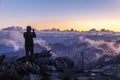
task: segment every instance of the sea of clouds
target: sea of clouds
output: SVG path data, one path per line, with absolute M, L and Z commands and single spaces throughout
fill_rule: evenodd
M 35 47 L 36 45 L 41 48 L 35 49 L 35 52 L 40 51 L 42 51 L 38 49 L 50 50 L 51 49 L 54 54 L 54 56 L 67 56 L 71 58 L 75 61 L 79 61 L 77 62 L 79 63 L 81 52 L 84 52 L 85 56 L 90 60 L 92 61 L 96 60 L 105 55 L 114 56 L 118 55 L 120 52 L 120 33 L 108 32 L 73 32 L 52 32 L 36 31 L 37 36 L 38 37 L 34 39 Z M 24 30 L 21 31 L 17 30 L 0 30 L 0 55 L 4 54 L 8 56 L 19 56 L 24 55 L 25 51 L 24 50 L 24 41 L 23 34 Z M 20 52 L 19 53 L 19 54 L 16 53 Z

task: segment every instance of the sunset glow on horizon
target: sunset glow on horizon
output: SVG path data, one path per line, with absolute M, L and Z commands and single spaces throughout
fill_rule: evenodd
M 97 29 L 98 30 L 103 29 L 120 32 L 120 0 L 0 0 L 0 11 L 1 9 L 0 18 L 0 29 L 3 28 L 11 26 L 22 26 L 24 29 L 27 25 L 31 25 L 34 28 L 39 30 L 48 29 L 57 28 L 61 30 L 71 29 L 72 28 L 79 31 L 87 31 L 93 28 Z

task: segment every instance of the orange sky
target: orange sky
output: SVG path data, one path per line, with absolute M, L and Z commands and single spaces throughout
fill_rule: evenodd
M 72 18 L 68 19 L 70 18 L 66 19 L 52 19 L 40 21 L 37 22 L 37 21 L 33 24 L 31 23 L 30 25 L 37 29 L 42 30 L 40 29 L 45 29 L 58 28 L 62 30 L 74 28 L 73 29 L 80 31 L 88 31 L 90 29 L 94 28 L 98 30 L 105 28 L 106 29 L 114 31 L 118 31 L 116 32 L 120 31 L 120 18 L 118 17 L 112 18 L 114 17 L 110 18 L 110 17 L 108 18 L 92 18 L 94 19 L 88 18 Z M 24 26 L 26 26 L 25 24 Z
M 30 25 L 35 28 L 39 30 L 55 28 L 58 28 L 62 30 L 74 28 L 73 29 L 80 31 L 88 31 L 90 29 L 94 28 L 98 30 L 103 29 L 103 28 L 108 29 L 114 31 L 118 31 L 116 32 L 120 31 L 120 20 L 119 16 L 115 17 L 117 16 L 111 17 L 92 17 L 94 18 L 86 17 L 88 18 L 84 17 L 79 17 L 80 16 L 76 17 L 68 17 L 56 18 L 42 19 L 42 20 L 34 18 L 32 19 L 23 20 L 25 19 L 16 20 L 12 19 L 12 21 L 8 20 L 6 24 L 6 22 L 5 20 L 6 25 L 5 23 L 4 25 L 4 20 L 3 22 L 2 20 L 3 24 L 1 23 L 0 29 L 1 28 L 2 28 L 10 26 L 21 26 L 25 28 L 28 25 Z M 15 22 L 12 22 L 13 21 Z M 14 24 L 15 23 L 17 24 Z
M 119 31 L 120 33 L 120 0 L 0 0 L 0 28 L 3 28 L 11 26 L 20 26 L 24 28 L 28 25 L 30 25 L 35 28 L 41 30 L 41 29 L 45 29 L 58 28 L 62 30 L 67 29 L 71 29 L 71 28 L 75 29 L 79 31 L 87 31 L 90 29 L 94 28 L 98 30 L 105 28 L 113 31 Z

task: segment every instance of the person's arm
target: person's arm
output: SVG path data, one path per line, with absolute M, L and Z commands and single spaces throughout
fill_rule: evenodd
M 25 39 L 26 37 L 26 33 L 24 31 L 23 36 Z
M 36 34 L 33 28 L 33 37 L 36 38 Z

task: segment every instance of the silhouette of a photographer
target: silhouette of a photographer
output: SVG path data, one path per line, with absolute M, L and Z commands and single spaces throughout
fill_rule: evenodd
M 26 56 L 26 60 L 32 62 L 33 64 L 34 60 L 34 45 L 33 38 L 36 38 L 36 33 L 35 33 L 33 28 L 33 32 L 30 31 L 32 30 L 31 26 L 27 26 L 27 28 L 26 33 L 25 31 L 23 35 L 25 39 L 25 46 Z

